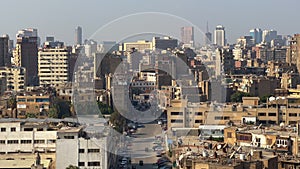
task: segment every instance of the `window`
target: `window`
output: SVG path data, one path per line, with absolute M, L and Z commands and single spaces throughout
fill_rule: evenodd
M 195 123 L 203 123 L 203 120 L 195 120 Z
M 7 144 L 18 144 L 20 142 L 17 140 L 8 140 Z
M 45 140 L 34 140 L 34 143 L 37 144 L 44 144 L 45 142 Z
M 276 142 L 278 145 L 287 145 L 287 140 L 278 139 Z
M 202 116 L 203 114 L 203 112 L 195 112 L 195 115 Z
M 268 116 L 276 116 L 276 113 L 268 113 Z
M 289 117 L 297 117 L 297 113 L 289 113 Z
M 88 166 L 100 166 L 100 162 L 88 162 Z
M 37 128 L 37 131 L 43 131 L 43 128 Z
M 34 99 L 27 99 L 27 102 L 34 102 Z
M 99 153 L 100 151 L 100 149 L 88 149 L 88 153 Z
M 179 120 L 171 119 L 171 123 L 183 123 L 183 120 Z
M 266 113 L 258 113 L 258 116 L 266 116 Z
M 5 144 L 5 140 L 0 140 L 0 144 Z
M 171 112 L 171 115 L 174 116 L 180 116 L 178 115 L 182 116 L 183 114 L 183 112 Z
M 33 142 L 30 140 L 21 140 L 21 144 L 31 144 Z
M 229 120 L 231 118 L 228 116 L 224 116 L 224 120 Z
M 85 166 L 85 162 L 80 162 L 79 161 L 78 166 Z
M 215 120 L 222 120 L 224 118 L 221 116 L 215 116 Z
M 24 128 L 24 131 L 33 131 L 33 128 Z
M 227 132 L 227 138 L 232 138 L 232 132 Z
M 247 135 L 238 135 L 238 140 L 251 141 L 251 136 Z
M 1 132 L 6 132 L 6 128 L 1 128 Z
M 84 149 L 79 149 L 79 153 L 84 153 L 85 152 Z
M 16 128 L 14 127 L 12 127 L 11 130 L 11 132 L 16 132 Z
M 56 140 L 50 139 L 52 140 L 47 140 L 47 144 L 52 144 L 56 143 Z
M 74 139 L 76 137 L 72 136 L 64 136 L 64 139 Z

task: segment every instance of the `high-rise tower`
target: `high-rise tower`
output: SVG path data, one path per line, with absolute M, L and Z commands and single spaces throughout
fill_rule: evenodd
M 76 45 L 81 45 L 82 43 L 82 29 L 79 25 L 77 28 L 76 26 L 75 33 L 75 41 Z
M 188 27 L 182 27 L 181 30 L 181 39 L 182 43 L 187 44 L 192 44 L 190 45 L 194 46 L 194 27 L 190 27 L 192 26 Z
M 218 25 L 215 30 L 214 35 L 214 44 L 218 45 L 219 46 L 225 46 L 226 44 L 226 40 L 225 27 L 221 25 Z

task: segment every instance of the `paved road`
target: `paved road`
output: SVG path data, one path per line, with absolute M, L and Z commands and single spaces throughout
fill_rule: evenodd
M 145 128 L 139 128 L 135 134 L 134 135 L 135 139 L 132 139 L 131 144 L 132 144 L 129 151 L 132 161 L 132 165 L 136 166 L 137 169 L 153 169 L 153 165 L 152 164 L 157 162 L 156 152 L 152 150 L 153 145 L 154 146 L 153 142 L 155 141 L 155 136 L 161 136 L 162 134 L 162 130 L 160 125 L 156 124 L 145 124 Z M 138 164 L 140 160 L 143 160 L 144 166 L 139 166 Z M 149 148 L 149 151 L 145 152 L 145 148 Z

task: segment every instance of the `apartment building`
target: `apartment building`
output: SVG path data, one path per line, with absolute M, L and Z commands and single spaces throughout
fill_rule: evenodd
M 43 122 L 38 120 L 27 121 L 23 120 L 14 120 L 0 119 L 0 154 L 26 153 L 32 153 L 36 152 L 45 153 L 55 153 L 56 149 L 56 139 L 57 135 L 55 131 L 56 127 Z
M 6 90 L 13 91 L 17 92 L 24 91 L 26 86 L 25 81 L 26 83 L 26 69 L 23 67 L 0 67 L 0 77 L 6 79 Z
M 45 166 L 53 166 L 56 168 L 65 168 L 70 165 L 79 166 L 80 169 L 107 169 L 111 167 L 115 168 L 113 162 L 116 158 L 112 153 L 115 149 L 116 145 L 114 144 L 117 140 L 116 138 L 114 143 L 110 141 L 112 138 L 108 129 L 107 131 L 104 125 L 99 123 L 94 126 L 83 126 L 78 123 L 74 122 L 74 119 L 0 119 L 0 162 L 9 159 L 12 161 L 5 161 L 6 166 L 0 164 L 1 168 L 10 168 L 18 166 L 21 168 L 30 168 L 33 163 L 32 154 L 39 153 L 41 159 L 41 163 Z M 25 160 L 17 164 L 21 159 Z
M 251 124 L 278 125 L 282 123 L 288 125 L 295 125 L 300 119 L 300 109 L 298 105 L 300 104 L 300 97 L 293 95 L 286 97 L 279 97 L 272 99 L 266 104 L 259 104 L 259 97 L 243 97 L 243 104 L 212 104 L 207 102 L 205 103 L 191 103 L 186 100 L 170 100 L 170 106 L 166 108 L 167 115 L 168 119 L 168 127 L 175 128 L 197 128 L 201 125 L 205 124 L 216 125 L 224 125 L 232 123 L 235 124 Z
M 255 126 L 248 126 L 244 127 L 229 127 L 224 129 L 224 142 L 230 145 L 235 145 L 248 147 L 263 148 L 271 150 L 275 150 L 277 152 L 283 153 L 287 153 L 291 155 L 295 155 L 300 156 L 300 151 L 299 146 L 300 140 L 297 132 L 297 128 L 287 127 L 283 126 L 279 127 L 264 128 Z
M 56 167 L 59 168 L 65 168 L 71 165 L 77 166 L 81 169 L 108 169 L 108 161 L 113 159 L 110 159 L 109 152 L 106 148 L 109 142 L 109 138 L 99 131 L 103 131 L 103 127 L 88 127 L 82 130 L 78 128 L 72 129 L 63 129 L 58 131 L 57 149 L 56 156 L 57 154 Z M 88 132 L 90 129 L 88 128 L 93 128 L 92 131 L 95 133 L 88 133 L 86 137 L 83 137 L 81 133 L 84 132 Z
M 46 118 L 47 116 L 47 112 L 49 111 L 51 103 L 52 103 L 52 98 L 50 94 L 42 95 L 44 94 L 32 94 L 29 93 L 25 94 L 16 96 L 17 108 L 17 117 L 20 118 L 26 118 L 28 114 L 34 114 L 36 117 L 41 118 Z
M 50 47 L 44 48 L 39 50 L 38 55 L 38 68 L 39 84 L 43 86 L 54 86 L 57 84 L 65 83 L 68 82 L 69 72 L 68 64 L 68 60 L 70 55 L 70 51 L 65 47 L 59 46 L 51 48 Z

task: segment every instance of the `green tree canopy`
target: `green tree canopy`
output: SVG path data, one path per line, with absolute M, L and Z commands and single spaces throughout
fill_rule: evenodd
M 242 97 L 248 97 L 252 96 L 248 93 L 246 93 L 238 91 L 236 92 L 233 94 L 232 94 L 230 98 L 231 98 L 231 102 L 242 102 Z
M 70 165 L 65 169 L 79 169 L 79 167 L 71 165 Z

